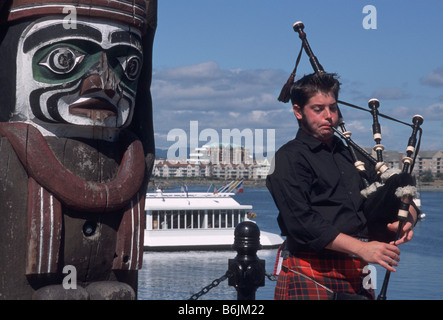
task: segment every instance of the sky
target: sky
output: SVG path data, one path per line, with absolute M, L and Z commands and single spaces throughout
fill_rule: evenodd
M 252 135 L 255 142 L 251 150 L 266 156 L 262 149 L 268 149 L 270 153 L 295 137 L 298 127 L 291 105 L 277 100 L 280 91 L 292 71 L 302 42 L 292 28 L 294 22 L 303 21 L 310 46 L 325 70 L 339 74 L 341 84 L 340 99 L 368 109 L 368 99 L 375 98 L 380 101 L 380 112 L 411 124 L 413 115 L 420 114 L 424 118 L 421 150 L 443 150 L 443 0 L 412 1 L 408 0 L 220 0 L 160 0 L 158 4 L 158 24 L 154 42 L 152 95 L 156 148 L 173 150 L 186 141 L 187 147 L 200 147 L 209 142 L 223 142 L 223 134 Z M 356 143 L 365 147 L 373 147 L 371 114 L 340 105 L 346 125 Z M 405 152 L 408 140 L 412 132 L 410 127 L 381 118 L 382 142 L 386 149 Z M 303 53 L 296 78 L 313 72 L 307 56 Z M 371 4 L 371 12 L 363 9 Z

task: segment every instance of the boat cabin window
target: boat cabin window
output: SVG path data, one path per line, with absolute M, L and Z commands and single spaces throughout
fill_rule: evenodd
M 165 211 L 156 210 L 152 211 L 152 230 L 181 229 L 210 229 L 235 228 L 238 224 L 246 219 L 246 210 L 230 209 L 228 210 L 163 210 Z

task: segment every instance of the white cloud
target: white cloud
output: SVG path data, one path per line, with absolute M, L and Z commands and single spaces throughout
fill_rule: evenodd
M 407 96 L 405 92 L 401 89 L 397 87 L 392 87 L 388 88 L 380 88 L 373 92 L 371 96 L 375 97 L 380 100 L 394 100 L 405 99 Z
M 420 80 L 422 84 L 428 85 L 434 87 L 439 87 L 443 86 L 443 67 L 439 67 L 434 70 L 425 77 Z
M 240 69 L 230 70 L 221 69 L 216 62 L 205 62 L 197 65 L 187 66 L 154 71 L 151 90 L 153 98 L 155 131 L 161 131 L 157 144 L 165 143 L 164 134 L 175 128 L 181 128 L 188 131 L 190 121 L 198 120 L 200 129 L 213 128 L 217 130 L 233 128 L 269 128 L 277 126 L 284 127 L 283 122 L 289 122 L 292 127 L 296 121 L 287 121 L 286 105 L 277 101 L 279 91 L 286 80 L 287 75 L 285 72 L 271 69 L 245 70 Z
M 443 103 L 437 103 L 429 106 L 423 110 L 423 115 L 425 119 L 434 120 L 443 120 Z
M 172 143 L 166 139 L 169 130 L 180 129 L 189 134 L 190 121 L 198 121 L 199 130 L 214 129 L 221 135 L 222 129 L 275 129 L 276 148 L 295 137 L 298 126 L 289 103 L 285 104 L 276 101 L 282 85 L 287 81 L 287 73 L 283 71 L 259 69 L 251 70 L 237 69 L 229 70 L 223 69 L 215 62 L 206 62 L 195 65 L 178 67 L 154 71 L 151 89 L 153 98 L 154 126 L 157 147 L 168 148 Z M 379 89 L 375 91 L 382 104 L 382 113 L 410 122 L 413 115 L 420 113 L 425 117 L 424 131 L 430 130 L 437 121 L 428 121 L 443 119 L 443 103 L 430 104 L 427 108 L 419 108 L 409 105 L 411 101 L 406 100 L 397 105 L 383 101 L 389 99 L 403 99 L 408 95 L 398 87 Z M 371 126 L 371 115 L 345 106 L 341 107 L 347 128 L 353 133 L 353 139 L 365 147 L 373 144 Z M 383 140 L 387 148 L 395 148 L 400 151 L 403 147 L 403 139 L 410 134 L 408 127 L 395 124 L 385 119 L 381 119 Z M 351 89 L 358 91 L 362 90 L 356 83 Z
M 349 122 L 347 125 L 348 129 L 350 129 L 351 132 L 355 133 L 359 132 L 360 134 L 361 132 L 368 133 L 368 128 L 362 123 L 364 122 L 354 120 L 354 121 Z
M 154 71 L 152 88 L 153 98 L 159 103 L 173 101 L 183 107 L 190 105 L 194 108 L 208 103 L 208 106 L 221 105 L 222 101 L 212 101 L 215 99 L 223 99 L 224 107 L 235 108 L 240 107 L 239 102 L 248 105 L 262 105 L 269 102 L 269 94 L 275 97 L 274 103 L 277 103 L 274 91 L 284 83 L 284 79 L 283 72 L 272 70 L 223 70 L 214 62 L 207 62 L 196 65 Z

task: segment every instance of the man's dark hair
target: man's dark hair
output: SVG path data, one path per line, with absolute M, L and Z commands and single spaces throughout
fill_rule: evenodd
M 292 105 L 296 104 L 303 108 L 312 96 L 318 93 L 328 93 L 332 92 L 337 100 L 340 88 L 340 83 L 337 74 L 333 73 L 315 73 L 313 74 L 306 75 L 297 81 L 292 85 L 290 92 Z

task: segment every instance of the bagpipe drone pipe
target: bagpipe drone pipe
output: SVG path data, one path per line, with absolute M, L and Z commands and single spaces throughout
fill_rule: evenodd
M 417 195 L 417 190 L 415 184 L 415 179 L 412 174 L 416 158 L 418 154 L 421 140 L 423 117 L 419 115 L 413 116 L 411 124 L 399 120 L 379 112 L 380 103 L 376 98 L 368 101 L 368 109 L 339 100 L 336 100 L 338 104 L 347 106 L 359 110 L 368 112 L 372 114 L 373 123 L 372 128 L 375 145 L 373 149 L 376 154 L 376 159 L 351 139 L 351 132 L 347 131 L 340 109 L 338 107 L 338 124 L 340 130 L 333 128 L 336 134 L 343 139 L 348 147 L 355 166 L 360 174 L 364 187 L 361 193 L 366 199 L 363 210 L 368 222 L 369 238 L 373 240 L 388 242 L 399 239 L 402 228 L 408 219 L 410 206 L 414 207 L 418 217 L 419 211 L 413 200 Z M 379 116 L 411 127 L 412 131 L 407 144 L 406 153 L 402 161 L 403 165 L 402 170 L 390 168 L 386 165 L 383 159 L 383 152 L 384 148 L 381 142 L 381 127 L 378 120 Z M 286 102 L 290 101 L 290 91 L 295 78 L 296 72 L 303 50 L 308 54 L 310 63 L 315 73 L 321 73 L 325 72 L 308 43 L 303 22 L 295 22 L 292 29 L 299 34 L 302 44 L 296 60 L 295 68 L 283 88 L 278 99 L 279 101 Z M 370 183 L 367 178 L 365 163 L 359 160 L 359 156 L 363 156 L 374 168 L 377 173 L 378 181 Z M 387 231 L 387 224 L 399 220 L 398 232 L 394 234 Z M 384 299 L 389 279 L 389 270 L 386 275 L 379 299 Z

